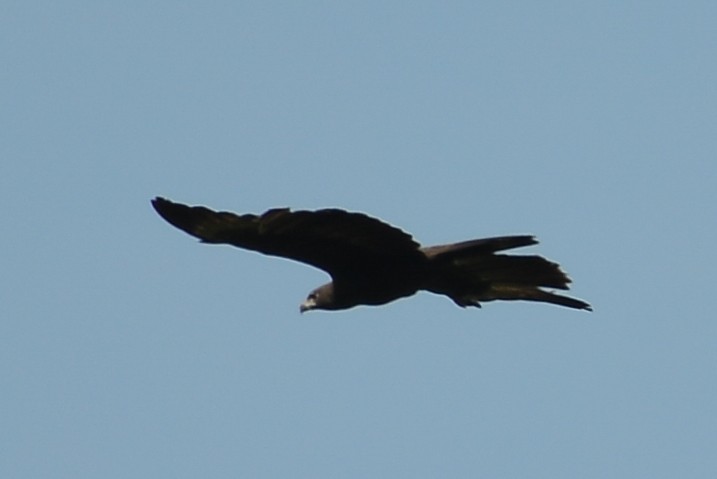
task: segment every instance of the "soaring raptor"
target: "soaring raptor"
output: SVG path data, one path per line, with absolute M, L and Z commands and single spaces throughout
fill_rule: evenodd
M 324 209 L 313 211 L 292 211 L 287 208 L 271 209 L 260 215 L 213 211 L 203 206 L 189 206 L 157 197 L 152 202 L 154 209 L 169 223 L 206 243 L 228 244 L 270 255 L 283 257 L 312 265 L 325 271 L 331 276 L 332 281 L 312 291 L 300 307 L 301 312 L 315 309 L 341 310 L 360 305 L 381 305 L 423 290 L 445 295 L 462 307 L 472 306 L 480 307 L 482 302 L 497 300 L 524 300 L 550 303 L 571 308 L 592 311 L 591 306 L 583 301 L 554 293 L 543 288 L 567 290 L 570 280 L 557 264 L 537 255 L 505 255 L 502 251 L 537 244 L 536 238 L 527 235 L 494 237 L 422 248 L 408 233 L 364 214 L 335 209 Z

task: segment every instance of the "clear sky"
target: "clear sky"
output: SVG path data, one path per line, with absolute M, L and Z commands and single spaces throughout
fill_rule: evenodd
M 608 478 L 717 478 L 717 296 L 714 291 L 717 256 L 717 5 L 714 1 L 486 2 L 273 2 L 9 1 L 0 6 L 0 212 L 0 475 L 4 478 Z M 593 314 L 535 303 L 489 303 L 482 310 L 457 308 L 449 299 L 425 293 L 382 307 L 300 315 L 297 306 L 327 275 L 304 265 L 223 246 L 205 246 L 160 220 L 148 203 L 154 195 L 219 209 L 259 213 L 271 207 L 338 207 L 370 213 L 411 232 L 424 245 L 506 234 L 536 234 L 542 243 L 525 250 L 559 261 L 574 279 L 572 294 L 595 305 Z

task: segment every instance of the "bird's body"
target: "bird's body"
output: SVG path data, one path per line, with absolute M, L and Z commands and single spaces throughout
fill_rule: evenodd
M 334 209 L 311 211 L 292 211 L 287 208 L 270 210 L 261 215 L 238 215 L 227 212 L 218 212 L 199 206 L 192 207 L 157 197 L 152 203 L 156 211 L 169 223 L 207 243 L 224 243 L 270 255 L 292 259 L 318 267 L 331 275 L 332 281 L 311 292 L 301 307 L 301 312 L 313 309 L 340 310 L 360 305 L 381 305 L 425 290 L 448 296 L 459 306 L 480 306 L 481 302 L 496 300 L 527 300 L 551 303 L 577 309 L 591 310 L 590 305 L 582 301 L 553 293 L 541 288 L 568 289 L 569 280 L 556 264 L 536 255 L 506 255 L 498 252 L 537 243 L 533 236 L 504 236 L 422 248 L 410 235 L 379 220 L 363 214 Z

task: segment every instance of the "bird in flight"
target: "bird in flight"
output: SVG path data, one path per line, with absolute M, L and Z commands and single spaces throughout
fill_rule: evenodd
M 382 305 L 424 290 L 447 296 L 457 305 L 480 307 L 482 302 L 498 300 L 523 300 L 550 303 L 570 308 L 592 311 L 591 306 L 584 301 L 555 293 L 548 289 L 567 290 L 570 280 L 557 264 L 537 255 L 506 255 L 503 251 L 536 244 L 538 240 L 528 235 L 492 237 L 436 246 L 422 247 L 407 233 L 382 221 L 364 214 L 336 209 L 322 209 L 314 211 L 293 211 L 287 208 L 271 209 L 260 215 L 214 211 L 202 206 L 189 206 L 158 197 L 151 202 L 157 213 L 169 223 L 206 243 L 231 245 L 269 255 L 292 259 L 322 269 L 331 276 L 332 281 L 313 290 L 299 308 L 302 313 L 309 310 L 342 310 L 361 305 Z

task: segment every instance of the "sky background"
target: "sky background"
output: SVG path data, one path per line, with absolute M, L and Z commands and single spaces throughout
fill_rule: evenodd
M 715 290 L 717 227 L 717 4 L 713 1 L 382 2 L 271 1 L 145 2 L 9 1 L 0 5 L 0 212 L 0 476 L 8 478 L 476 478 L 705 478 L 717 475 L 717 297 Z M 542 304 L 498 302 L 463 311 L 446 298 L 425 293 L 381 307 L 299 315 L 298 304 L 328 276 L 310 267 L 224 246 L 205 246 L 160 220 L 148 203 L 154 195 L 225 210 L 259 213 L 271 207 L 338 207 L 370 213 L 411 232 L 423 245 L 508 234 L 536 234 L 542 243 L 525 250 L 559 261 L 574 279 L 572 294 L 594 304 L 594 314 Z

